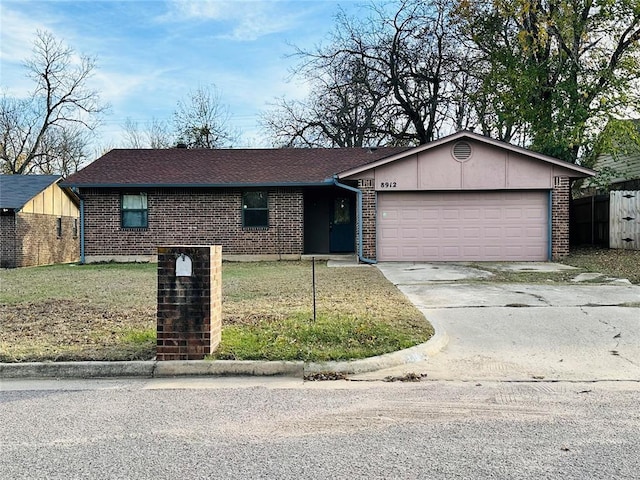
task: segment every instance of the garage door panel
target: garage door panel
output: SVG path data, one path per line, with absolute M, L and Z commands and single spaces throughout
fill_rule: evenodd
M 504 230 L 505 236 L 509 239 L 514 241 L 520 239 L 523 235 L 522 227 L 518 226 L 514 227 L 506 227 Z
M 481 210 L 477 208 L 472 208 L 474 209 L 463 210 L 462 214 L 462 218 L 465 219 L 479 219 L 483 218 L 482 212 Z
M 545 214 L 538 209 L 530 208 L 526 208 L 525 211 L 525 216 L 526 218 L 535 219 L 546 219 L 546 214 Z
M 456 239 L 460 237 L 460 229 L 456 227 L 457 228 L 453 228 L 449 227 L 450 228 L 442 228 L 442 236 L 443 238 Z
M 494 208 L 488 207 L 490 208 L 486 208 L 483 212 L 483 218 L 487 220 L 493 220 L 500 219 L 502 215 L 502 213 L 499 208 Z
M 501 236 L 501 229 L 494 227 L 488 226 L 490 227 L 485 227 L 483 230 L 485 240 L 486 239 L 499 239 Z
M 444 246 L 441 248 L 443 256 L 460 256 L 461 252 L 461 251 L 460 247 L 456 246 Z
M 420 237 L 418 228 L 410 228 L 403 230 L 403 238 L 410 241 L 411 240 L 418 240 Z
M 479 228 L 475 228 L 465 227 L 467 228 L 463 228 L 463 237 L 470 240 L 479 238 L 480 233 L 480 229 Z
M 458 220 L 460 217 L 461 212 L 457 209 L 447 208 L 442 210 L 442 218 L 445 220 Z
M 403 193 L 381 192 L 378 198 L 378 259 L 384 261 L 408 261 L 503 260 L 546 260 L 548 253 L 548 192 L 544 191 L 505 192 L 407 192 Z
M 478 246 L 474 246 L 476 247 L 465 247 L 463 253 L 463 255 L 468 256 L 477 256 L 482 254 L 481 248 Z

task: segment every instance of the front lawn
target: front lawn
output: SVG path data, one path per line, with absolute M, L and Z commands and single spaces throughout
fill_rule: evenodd
M 223 268 L 223 327 L 222 342 L 214 357 L 228 359 L 286 359 L 312 361 L 360 358 L 402 349 L 426 341 L 434 332 L 417 309 L 373 267 L 351 268 L 328 268 L 322 263 L 316 263 L 317 297 L 317 320 L 312 321 L 311 264 L 307 262 L 224 263 Z M 0 271 L 0 362 L 83 360 L 118 360 L 151 359 L 155 354 L 156 264 L 104 264 L 100 265 L 62 265 Z

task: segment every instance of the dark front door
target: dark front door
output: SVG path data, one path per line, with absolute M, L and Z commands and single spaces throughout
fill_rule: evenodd
M 304 231 L 305 253 L 328 253 L 330 248 L 329 243 L 330 243 L 329 226 L 331 218 L 329 200 L 315 192 L 311 191 L 305 194 L 304 221 Z
M 336 196 L 331 203 L 330 214 L 330 252 L 334 253 L 353 252 L 355 239 L 355 211 L 352 198 L 345 196 Z

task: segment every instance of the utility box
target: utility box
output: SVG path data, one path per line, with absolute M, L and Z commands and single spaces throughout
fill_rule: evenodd
M 221 336 L 222 306 L 222 245 L 214 246 L 158 246 L 157 331 L 157 360 L 198 360 L 213 352 L 219 344 Z

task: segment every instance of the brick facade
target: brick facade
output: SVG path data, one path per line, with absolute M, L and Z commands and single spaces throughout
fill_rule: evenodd
M 296 258 L 304 253 L 304 199 L 302 188 L 267 188 L 269 211 L 269 228 L 242 228 L 242 189 L 146 189 L 148 205 L 148 227 L 141 229 L 121 228 L 120 207 L 122 191 L 114 189 L 84 189 L 81 193 L 84 200 L 85 218 L 85 253 L 87 261 L 104 260 L 120 257 L 154 257 L 158 245 L 222 245 L 225 256 L 242 255 L 269 255 L 278 258 Z M 570 178 L 556 176 L 552 193 L 551 218 L 551 255 L 554 260 L 569 254 L 569 218 Z M 360 179 L 357 186 L 362 192 L 362 221 L 363 257 L 375 260 L 377 251 L 376 196 L 374 181 L 370 179 Z
M 362 192 L 362 206 L 363 252 L 361 252 L 364 257 L 372 260 L 376 260 L 376 193 L 374 187 L 374 179 L 362 179 L 358 181 L 358 187 Z
M 0 268 L 12 268 L 16 267 L 16 216 L 12 211 L 10 214 L 0 214 Z
M 155 256 L 157 245 L 222 245 L 225 255 L 301 255 L 303 251 L 303 194 L 300 188 L 272 188 L 263 190 L 268 192 L 269 228 L 242 228 L 242 190 L 238 189 L 147 189 L 148 215 L 148 227 L 143 229 L 126 229 L 121 227 L 120 209 L 121 191 L 104 189 L 85 189 L 80 193 L 84 200 L 85 216 L 85 253 L 86 257 Z
M 212 353 L 219 344 L 221 337 L 222 307 L 222 248 L 218 246 L 173 246 L 157 248 L 158 258 L 157 349 L 156 354 L 157 360 L 199 360 Z M 191 268 L 188 275 L 179 276 L 176 265 L 181 255 L 185 255 L 189 260 Z
M 552 201 L 551 212 L 552 218 L 551 222 L 552 234 L 551 238 L 552 246 L 552 259 L 557 260 L 569 254 L 570 246 L 569 232 L 570 224 L 569 218 L 570 214 L 570 179 L 567 177 L 554 177 L 554 187 L 552 191 Z
M 9 268 L 77 262 L 79 258 L 79 228 L 78 219 L 74 217 L 17 212 L 19 213 L 1 216 L 0 267 Z

